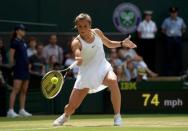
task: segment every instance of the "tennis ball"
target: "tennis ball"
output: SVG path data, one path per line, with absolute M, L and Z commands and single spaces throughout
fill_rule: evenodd
M 53 85 L 54 84 L 57 84 L 58 82 L 58 78 L 56 77 L 52 77 L 51 81 Z

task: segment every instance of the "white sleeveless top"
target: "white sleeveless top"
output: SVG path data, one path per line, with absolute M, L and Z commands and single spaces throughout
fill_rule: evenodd
M 82 65 L 79 67 L 79 71 L 77 79 L 75 83 L 74 88 L 78 89 L 89 88 L 89 93 L 94 93 L 104 89 L 107 86 L 101 86 L 102 83 L 107 73 L 112 70 L 112 68 L 109 62 L 106 60 L 105 55 L 104 49 L 103 47 L 103 43 L 101 39 L 98 35 L 97 33 L 93 32 L 95 37 L 93 42 L 92 43 L 88 43 L 81 38 L 80 35 L 77 37 L 82 45 L 81 54 L 83 61 Z

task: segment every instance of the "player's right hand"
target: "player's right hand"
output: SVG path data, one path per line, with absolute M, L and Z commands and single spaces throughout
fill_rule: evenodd
M 75 57 L 75 60 L 78 61 L 78 64 L 76 65 L 80 66 L 81 65 L 83 61 L 82 57 Z

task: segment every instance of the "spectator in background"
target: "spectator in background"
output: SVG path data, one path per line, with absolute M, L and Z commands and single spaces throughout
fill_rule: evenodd
M 109 57 L 110 55 L 110 62 L 113 67 L 114 71 L 117 75 L 118 82 L 119 81 L 136 81 L 137 79 L 137 70 L 138 66 L 137 65 L 129 55 L 127 55 L 127 51 L 124 50 L 124 48 L 120 48 L 118 51 L 115 49 L 111 49 L 110 52 Z M 132 51 L 131 49 L 130 51 Z
M 58 63 L 54 63 L 53 66 L 53 70 L 61 70 L 62 69 L 60 64 Z
M 55 55 L 51 55 L 49 58 L 48 64 L 47 64 L 46 68 L 46 72 L 53 70 L 54 70 L 54 65 L 60 65 L 57 60 Z
M 137 80 L 138 72 L 138 68 L 143 68 L 143 70 L 146 70 L 147 65 L 143 62 L 141 57 L 136 54 L 135 50 L 130 49 L 130 50 L 127 48 L 121 48 L 117 50 L 115 49 L 111 49 L 109 54 L 110 58 L 109 60 L 111 64 L 113 67 L 114 71 L 117 75 L 118 82 L 119 81 L 135 81 Z M 144 74 L 142 79 L 146 79 L 146 74 Z
M 116 67 L 116 71 L 115 72 L 117 76 L 118 81 L 128 81 L 128 80 L 125 74 L 125 69 L 123 65 Z
M 136 68 L 134 63 L 130 60 L 127 60 L 126 63 L 126 68 L 124 67 L 125 76 L 127 81 L 136 81 L 138 74 L 137 75 L 138 71 L 137 68 Z
M 49 38 L 49 44 L 47 44 L 44 48 L 43 54 L 46 60 L 46 63 L 49 64 L 51 57 L 55 57 L 56 58 L 52 58 L 55 59 L 57 63 L 62 64 L 64 56 L 63 58 L 63 51 L 61 47 L 57 45 L 57 36 L 54 34 L 52 34 Z
M 8 62 L 6 54 L 7 56 L 7 52 L 4 45 L 3 40 L 4 39 L 0 38 L 0 64 L 7 64 Z
M 123 61 L 119 58 L 117 53 L 117 49 L 110 49 L 110 58 L 111 64 L 112 62 L 114 66 L 118 67 L 123 64 Z
M 110 49 L 109 56 L 109 61 L 111 64 L 115 73 L 116 73 L 118 81 L 126 81 L 126 80 L 122 64 L 123 64 L 123 61 L 119 58 L 117 53 L 117 49 Z
M 75 59 L 74 60 L 74 56 L 72 52 L 70 52 L 66 54 L 66 58 L 65 63 L 64 65 L 68 67 L 69 66 L 73 63 L 74 63 Z
M 140 81 L 147 80 L 147 77 L 145 77 L 146 75 L 147 74 L 145 69 L 141 67 L 138 67 L 137 70 L 137 81 Z
M 63 64 L 67 67 L 74 63 L 75 61 L 74 54 L 73 56 L 72 50 L 69 54 L 68 52 L 66 56 L 68 58 L 65 60 L 65 64 Z M 79 70 L 79 68 L 80 67 L 76 66 L 72 69 L 72 72 L 70 72 L 69 71 L 68 76 L 72 76 L 72 77 L 76 78 Z
M 138 48 L 139 54 L 143 56 L 144 59 L 148 65 L 152 70 L 156 71 L 155 67 L 156 65 L 156 48 L 155 33 L 157 32 L 157 28 L 155 23 L 152 19 L 152 11 L 145 11 L 144 14 L 144 19 L 139 25 L 137 29 L 139 40 L 139 44 Z
M 150 70 L 147 64 L 146 64 L 142 57 L 138 55 L 136 51 L 134 49 L 130 49 L 125 47 L 119 50 L 119 56 L 123 59 L 127 61 L 128 60 L 134 62 L 133 64 L 134 64 L 136 68 L 143 68 L 150 77 L 155 77 L 159 74 L 154 73 L 151 69 Z M 148 77 L 144 76 L 145 78 L 143 79 L 148 79 L 146 78 Z
M 31 36 L 29 39 L 28 44 L 29 44 L 29 48 L 27 50 L 28 57 L 30 57 L 35 54 L 36 54 L 37 50 L 36 52 L 37 39 L 36 38 Z
M 3 40 L 4 39 L 0 38 L 0 65 L 8 64 L 7 53 L 7 52 L 4 45 Z M 5 80 L 8 78 L 7 72 L 6 68 L 1 68 L 0 73 L 0 89 L 1 87 L 1 86 L 6 84 Z
M 167 76 L 174 75 L 181 75 L 183 69 L 182 62 L 182 50 L 183 46 L 182 41 L 182 36 L 183 34 L 186 30 L 186 25 L 184 21 L 181 17 L 178 16 L 178 8 L 176 7 L 170 7 L 169 11 L 170 13 L 170 17 L 166 18 L 163 23 L 162 26 L 162 31 L 165 35 L 165 40 L 166 38 L 165 45 L 165 57 L 166 55 L 165 64 L 165 75 L 169 75 Z
M 31 114 L 26 111 L 25 108 L 26 97 L 29 81 L 29 62 L 27 54 L 27 45 L 25 41 L 24 42 L 24 37 L 26 33 L 25 31 L 26 29 L 24 25 L 20 24 L 18 24 L 15 28 L 14 33 L 11 40 L 10 53 L 10 64 L 14 66 L 13 73 L 14 73 L 13 78 L 13 86 L 12 90 L 10 94 L 9 109 L 7 113 L 7 117 L 9 117 L 13 118 L 18 116 L 25 116 L 23 117 L 31 116 Z M 16 97 L 19 92 L 20 96 L 20 108 L 19 115 L 14 111 L 14 106 Z
M 68 39 L 66 43 L 64 43 L 62 49 L 63 47 L 64 59 L 63 63 L 65 63 L 65 62 L 67 58 L 68 57 L 69 57 L 69 54 L 69 53 L 72 52 L 71 48 L 71 44 L 72 42 L 75 38 L 75 36 L 72 36 L 68 37 Z M 68 56 L 67 56 L 67 55 L 68 55 Z
M 40 75 L 45 73 L 45 59 L 43 55 L 43 44 L 37 44 L 36 49 L 37 53 L 36 51 L 36 54 L 32 55 L 29 59 L 30 63 L 29 66 L 30 72 L 36 74 Z

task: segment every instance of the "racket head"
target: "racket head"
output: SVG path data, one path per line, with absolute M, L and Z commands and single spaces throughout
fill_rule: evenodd
M 61 90 L 64 83 L 64 78 L 60 72 L 59 71 L 55 71 L 54 70 L 50 71 L 44 75 L 41 81 L 41 89 L 43 94 L 45 98 L 50 99 L 52 99 L 58 95 Z M 51 80 L 53 77 L 57 77 L 58 79 L 58 80 L 57 84 L 53 84 L 51 81 Z

